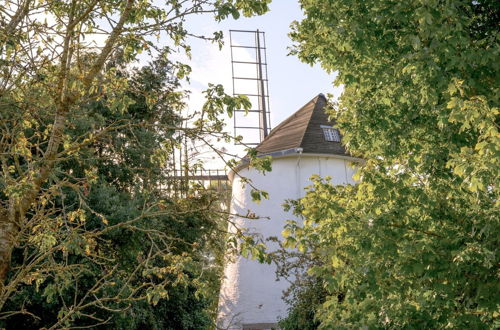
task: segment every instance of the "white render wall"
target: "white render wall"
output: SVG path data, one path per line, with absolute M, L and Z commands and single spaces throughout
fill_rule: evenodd
M 297 219 L 291 213 L 283 211 L 282 205 L 286 199 L 296 199 L 305 196 L 305 187 L 312 183 L 309 179 L 312 175 L 317 174 L 323 177 L 330 176 L 334 184 L 352 183 L 353 168 L 349 166 L 352 161 L 332 155 L 319 155 L 295 154 L 287 157 L 273 159 L 272 170 L 264 175 L 253 169 L 243 168 L 238 172 L 240 176 L 251 179 L 254 186 L 269 193 L 269 200 L 264 199 L 258 204 L 252 201 L 250 194 L 252 187 L 248 184 L 244 187 L 239 176 L 235 174 L 232 185 L 231 213 L 245 215 L 250 211 L 261 217 L 269 217 L 270 219 L 249 220 L 239 217 L 233 217 L 233 221 L 240 227 L 246 228 L 250 231 L 260 233 L 263 237 L 276 236 L 280 238 L 286 220 Z M 261 264 L 255 260 L 251 260 L 238 256 L 234 261 L 226 265 L 221 289 L 219 305 L 218 326 L 223 329 L 242 329 L 243 324 L 253 324 L 276 323 L 280 317 L 286 316 L 287 306 L 281 299 L 283 291 L 289 286 L 285 280 L 276 281 L 275 265 Z M 266 243 L 270 250 L 276 247 Z

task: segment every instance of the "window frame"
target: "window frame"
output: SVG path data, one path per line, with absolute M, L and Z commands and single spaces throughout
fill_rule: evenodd
M 340 136 L 340 132 L 336 129 L 331 126 L 325 125 L 320 125 L 321 130 L 322 129 L 324 140 L 327 142 L 340 142 L 341 137 Z

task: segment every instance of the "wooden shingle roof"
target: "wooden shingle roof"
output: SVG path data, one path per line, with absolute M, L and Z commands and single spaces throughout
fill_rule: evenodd
M 300 109 L 273 129 L 269 134 L 256 148 L 259 153 L 263 154 L 295 148 L 303 148 L 302 153 L 348 155 L 341 143 L 326 141 L 322 130 L 321 125 L 329 126 L 333 126 L 334 122 L 329 120 L 327 115 L 324 110 L 327 101 L 323 94 L 319 94 Z

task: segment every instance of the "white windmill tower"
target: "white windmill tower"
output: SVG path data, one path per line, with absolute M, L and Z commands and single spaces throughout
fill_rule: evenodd
M 257 233 L 264 238 L 274 236 L 280 237 L 286 220 L 295 218 L 293 214 L 284 211 L 282 205 L 285 200 L 303 197 L 305 187 L 311 184 L 309 178 L 313 175 L 330 176 L 334 184 L 352 183 L 353 170 L 348 164 L 356 160 L 346 153 L 340 142 L 341 137 L 324 111 L 326 100 L 323 95 L 319 94 L 263 137 L 261 141 L 256 147 L 259 155 L 268 155 L 272 157 L 272 171 L 264 175 L 243 162 L 227 176 L 232 183 L 232 195 L 230 209 L 231 214 L 246 215 L 249 211 L 266 220 L 251 220 L 236 216 L 231 221 L 240 228 L 245 228 L 250 232 Z M 264 264 L 238 256 L 225 266 L 219 304 L 218 325 L 221 329 L 247 330 L 276 328 L 279 318 L 286 316 L 287 307 L 282 298 L 282 292 L 288 288 L 287 281 L 276 281 L 276 265 Z M 251 194 L 252 186 L 242 183 L 242 178 L 250 179 L 253 185 L 269 193 L 270 199 L 262 201 L 258 204 L 252 201 Z M 268 108 L 261 109 L 261 116 L 268 113 Z M 262 132 L 266 132 L 266 127 L 260 126 Z M 267 244 L 270 250 L 278 248 Z M 235 230 L 232 225 L 229 230 Z

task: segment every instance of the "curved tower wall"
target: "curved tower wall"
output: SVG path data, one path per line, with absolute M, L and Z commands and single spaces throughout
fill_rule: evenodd
M 304 196 L 305 192 L 304 188 L 311 184 L 310 177 L 315 174 L 325 177 L 330 176 L 334 184 L 354 183 L 352 179 L 353 171 L 349 164 L 353 161 L 346 157 L 327 155 L 295 154 L 287 157 L 272 159 L 272 171 L 264 175 L 254 169 L 243 168 L 233 177 L 232 188 L 231 213 L 236 214 L 247 215 L 249 211 L 260 217 L 269 217 L 269 219 L 250 220 L 236 216 L 232 219 L 238 226 L 260 234 L 265 238 L 271 236 L 281 237 L 281 233 L 286 220 L 296 219 L 291 212 L 284 212 L 282 205 L 286 199 L 296 199 Z M 240 329 L 244 327 L 250 329 L 268 329 L 287 313 L 287 306 L 281 299 L 283 291 L 289 286 L 285 280 L 276 281 L 275 266 L 264 264 L 238 256 L 225 266 L 224 277 L 221 287 L 218 322 L 220 327 L 224 329 Z M 242 184 L 240 176 L 250 179 L 254 186 L 269 193 L 269 200 L 263 200 L 258 204 L 252 201 L 250 194 L 251 186 Z M 268 242 L 266 244 L 270 250 L 277 248 Z

